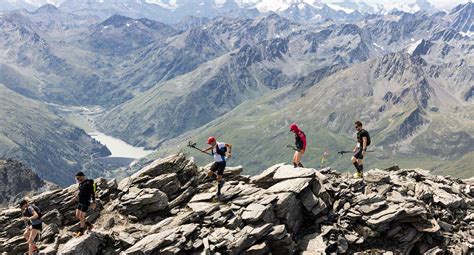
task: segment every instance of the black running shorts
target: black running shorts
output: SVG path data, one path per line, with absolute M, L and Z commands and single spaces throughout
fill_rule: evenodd
M 359 148 L 358 148 L 354 154 L 354 157 L 357 159 L 363 159 L 363 156 L 362 151 L 363 151 L 361 147 Z
M 222 176 L 224 172 L 226 166 L 226 162 L 224 161 L 220 162 L 214 162 L 210 169 L 211 171 L 215 173 L 217 172 L 217 175 L 221 175 Z
M 38 223 L 40 224 L 32 225 L 32 229 L 35 229 L 39 231 L 42 231 L 43 227 L 42 228 L 42 223 Z
M 78 203 L 77 208 L 78 209 L 83 212 L 87 212 L 90 205 L 90 203 Z

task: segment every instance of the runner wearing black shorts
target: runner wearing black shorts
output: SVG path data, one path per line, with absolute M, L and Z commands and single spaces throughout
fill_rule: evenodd
M 212 171 L 215 175 L 217 171 L 217 176 L 223 176 L 224 171 L 226 166 L 226 162 L 224 161 L 220 162 L 214 162 L 211 166 L 210 171 Z
M 89 208 L 95 209 L 96 205 L 95 200 L 95 187 L 94 180 L 86 179 L 83 172 L 78 172 L 76 175 L 76 179 L 79 183 L 79 192 L 77 196 L 78 203 L 76 209 L 76 217 L 80 222 L 80 231 L 76 232 L 74 236 L 80 236 L 84 234 L 86 225 L 89 230 L 92 229 L 92 224 L 85 219 L 87 212 Z
M 357 159 L 358 159 L 362 160 L 363 158 L 364 157 L 362 148 L 357 148 L 356 151 L 353 156 Z
M 31 226 L 32 229 L 35 229 L 41 232 L 43 229 L 43 228 L 42 224 L 43 226 L 42 221 L 41 223 L 34 225 Z
M 366 153 L 367 146 L 371 145 L 370 144 L 370 136 L 368 132 L 362 128 L 362 124 L 360 121 L 356 121 L 355 124 L 355 128 L 357 131 L 357 142 L 356 146 L 353 151 L 354 151 L 354 154 L 351 160 L 353 164 L 357 171 L 354 175 L 355 178 L 362 178 L 363 176 L 363 159 Z
M 90 205 L 90 202 L 83 203 L 79 202 L 76 208 L 77 209 L 81 211 L 82 212 L 87 212 Z
M 36 253 L 39 251 L 36 245 L 35 241 L 38 236 L 43 228 L 43 224 L 41 219 L 42 215 L 40 209 L 34 205 L 29 203 L 28 199 L 24 198 L 19 205 L 23 213 L 23 220 L 25 221 L 26 227 L 23 237 L 24 236 L 28 244 L 28 254 Z
M 215 137 L 209 137 L 207 143 L 211 146 L 201 152 L 206 153 L 211 152 L 215 162 L 212 165 L 208 173 L 208 177 L 216 176 L 216 180 L 218 183 L 217 196 L 221 196 L 221 190 L 224 183 L 223 176 L 224 171 L 226 166 L 226 160 L 232 156 L 232 145 L 226 143 L 218 142 Z

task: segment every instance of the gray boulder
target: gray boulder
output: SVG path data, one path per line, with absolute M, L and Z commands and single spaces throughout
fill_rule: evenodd
M 108 239 L 103 235 L 96 232 L 89 234 L 76 238 L 70 239 L 58 252 L 58 254 L 65 255 L 94 255 L 100 252 L 102 253 Z

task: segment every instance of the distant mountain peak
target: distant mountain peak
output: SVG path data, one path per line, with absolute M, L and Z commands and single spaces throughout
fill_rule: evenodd
M 387 54 L 376 60 L 375 77 L 382 77 L 391 80 L 397 77 L 400 78 L 404 76 L 407 71 L 409 71 L 417 77 L 421 77 L 423 75 L 423 71 L 422 67 L 426 66 L 426 62 L 418 56 L 412 55 L 402 52 L 396 52 Z
M 456 7 L 446 16 L 446 20 L 449 22 L 451 27 L 459 32 L 461 32 L 463 36 L 467 36 L 471 37 L 474 36 L 474 5 L 471 1 L 465 4 L 461 4 Z
M 61 11 L 54 5 L 52 4 L 45 4 L 40 7 L 35 11 L 34 12 L 35 14 L 44 13 L 57 13 Z
M 474 3 L 473 3 L 470 1 L 464 4 L 460 4 L 458 5 L 454 8 L 452 10 L 450 13 L 451 14 L 455 13 L 459 11 L 467 10 L 471 10 L 471 12 L 473 7 L 474 9 Z
M 113 15 L 101 23 L 101 25 L 105 26 L 109 26 L 120 27 L 128 24 L 126 23 L 134 20 L 132 18 L 117 14 L 115 14 Z

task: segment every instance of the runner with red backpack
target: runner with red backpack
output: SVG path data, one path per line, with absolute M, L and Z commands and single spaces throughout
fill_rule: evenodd
M 304 167 L 302 163 L 301 164 L 301 159 L 305 152 L 307 143 L 306 141 L 306 137 L 305 133 L 301 130 L 299 128 L 296 123 L 294 123 L 290 125 L 290 132 L 293 132 L 295 135 L 295 152 L 293 158 L 293 164 L 295 168 L 300 167 Z

